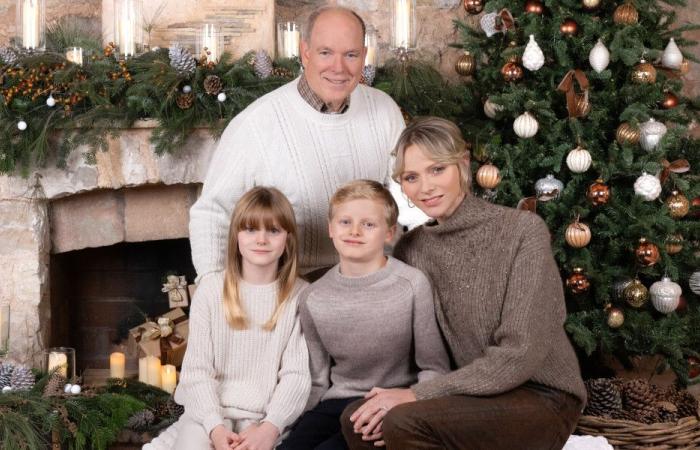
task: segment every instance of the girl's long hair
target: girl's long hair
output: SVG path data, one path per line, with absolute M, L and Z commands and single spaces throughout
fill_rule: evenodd
M 247 329 L 249 324 L 247 315 L 242 305 L 240 294 L 240 282 L 243 278 L 242 267 L 242 257 L 238 247 L 238 232 L 248 228 L 269 230 L 275 227 L 281 227 L 288 233 L 284 252 L 279 259 L 277 275 L 278 292 L 276 307 L 272 315 L 262 328 L 268 331 L 273 330 L 286 302 L 292 293 L 298 274 L 297 256 L 298 234 L 294 213 L 290 202 L 279 190 L 269 187 L 255 187 L 244 194 L 237 203 L 230 222 L 226 266 L 224 279 L 223 302 L 226 320 L 235 330 Z

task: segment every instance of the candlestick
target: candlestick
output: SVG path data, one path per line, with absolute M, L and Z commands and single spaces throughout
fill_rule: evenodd
M 8 353 L 9 347 L 10 318 L 10 304 L 5 304 L 0 306 L 0 357 L 4 357 Z
M 393 32 L 392 39 L 392 48 L 414 49 L 416 45 L 415 19 L 416 0 L 392 0 Z
M 161 373 L 162 389 L 167 392 L 172 394 L 176 387 L 176 369 L 174 365 L 163 365 Z
M 152 385 L 161 388 L 161 363 L 159 358 L 154 356 L 147 356 L 139 359 L 139 381 Z
M 301 36 L 299 26 L 294 22 L 280 22 L 277 26 L 277 49 L 278 57 L 287 58 L 299 57 L 299 47 Z
M 83 49 L 80 47 L 70 47 L 66 52 L 66 59 L 74 64 L 83 65 Z
M 22 46 L 25 48 L 38 49 L 43 48 L 44 40 L 44 22 L 45 0 L 17 0 L 17 23 L 21 33 L 22 41 Z
M 110 378 L 125 378 L 125 354 L 120 352 L 115 352 L 110 354 Z

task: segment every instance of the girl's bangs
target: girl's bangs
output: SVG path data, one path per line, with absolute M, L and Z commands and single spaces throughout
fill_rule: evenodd
M 239 231 L 250 228 L 255 229 L 264 229 L 269 230 L 276 227 L 280 227 L 288 231 L 286 221 L 282 214 L 276 208 L 265 205 L 257 204 L 253 204 L 245 213 L 239 227 Z

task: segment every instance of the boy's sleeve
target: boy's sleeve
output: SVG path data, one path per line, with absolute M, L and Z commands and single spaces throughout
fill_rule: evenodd
M 323 345 L 308 307 L 308 302 L 309 298 L 307 290 L 300 300 L 300 321 L 302 330 L 305 338 L 309 353 L 309 359 L 311 382 L 311 392 L 305 409 L 309 410 L 315 407 L 329 388 L 330 384 L 330 356 Z

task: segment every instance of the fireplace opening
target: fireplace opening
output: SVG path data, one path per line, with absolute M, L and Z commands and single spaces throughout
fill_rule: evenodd
M 185 275 L 188 283 L 194 283 L 195 272 L 191 259 L 191 251 L 188 238 L 132 243 L 121 243 L 105 247 L 84 249 L 51 255 L 50 268 L 51 315 L 50 346 L 68 346 L 76 349 L 76 373 L 80 374 L 89 369 L 109 369 L 109 354 L 116 350 L 125 351 L 128 329 L 143 323 L 146 316 L 153 318 L 170 310 L 167 294 L 160 291 L 168 274 Z M 137 355 L 127 354 L 127 369 L 138 369 Z

